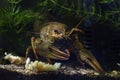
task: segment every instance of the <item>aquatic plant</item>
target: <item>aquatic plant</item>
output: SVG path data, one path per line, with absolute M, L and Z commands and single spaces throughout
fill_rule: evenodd
M 51 7 L 52 8 L 48 10 L 51 11 L 54 13 L 56 13 L 62 16 L 62 17 L 69 16 L 73 16 L 74 14 L 74 17 L 82 17 L 84 15 L 88 15 L 84 12 L 86 11 L 83 11 L 83 8 L 82 10 L 83 6 L 82 1 L 80 0 L 73 1 L 65 0 L 60 1 L 58 0 L 50 0 L 51 5 L 50 5 Z
M 89 0 L 84 0 L 86 1 L 80 0 L 40 0 L 37 5 L 36 10 L 39 10 L 41 12 L 47 12 L 52 13 L 55 17 L 57 14 L 57 18 L 59 16 L 63 20 L 68 21 L 68 23 L 75 21 L 77 22 L 82 18 L 86 16 L 89 16 L 86 18 L 91 18 L 92 22 L 94 23 L 98 22 L 96 23 L 102 23 L 100 24 L 107 22 L 111 23 L 109 24 L 115 24 L 113 25 L 118 26 L 120 25 L 119 21 L 120 23 L 120 17 L 119 19 L 120 13 L 119 15 L 120 11 L 120 1 L 118 0 L 92 0 L 90 3 Z M 72 19 L 69 18 L 73 17 L 72 18 Z
M 96 19 L 97 21 L 102 24 L 102 23 L 106 23 L 106 22 L 110 24 L 110 25 L 114 25 L 113 26 L 118 28 L 119 26 L 120 28 L 120 22 L 119 24 L 120 20 L 120 1 L 118 0 L 99 0 L 94 4 L 96 5 L 95 8 L 96 13 L 95 11 Z
M 78 23 L 83 17 L 88 16 L 88 17 L 92 16 L 94 12 L 91 11 L 90 13 L 84 6 L 84 4 L 82 0 L 40 0 L 37 5 L 35 9 L 38 10 L 40 11 L 38 12 L 47 12 L 56 18 L 56 17 L 60 17 L 58 18 L 63 20 L 61 21 L 64 21 L 68 23 L 69 25 L 72 21 L 72 24 L 71 25 L 75 24 L 74 25 Z M 72 16 L 72 20 L 71 18 Z
M 0 11 L 0 38 L 1 36 L 0 42 L 1 46 L 0 47 L 4 49 L 2 50 L 8 49 L 19 53 L 22 50 L 19 50 L 25 46 L 25 45 L 21 43 L 25 43 L 24 40 L 26 36 L 27 38 L 27 34 L 26 30 L 31 28 L 29 27 L 31 26 L 28 26 L 27 27 L 28 23 L 32 22 L 36 17 L 38 15 L 30 10 L 24 10 L 20 7 L 19 2 L 20 4 L 21 0 L 8 0 L 7 4 L 8 2 L 8 4 L 5 8 L 1 8 Z

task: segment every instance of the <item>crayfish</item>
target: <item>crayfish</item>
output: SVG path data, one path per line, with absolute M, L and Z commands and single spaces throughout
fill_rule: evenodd
M 75 54 L 76 54 L 76 56 L 77 60 L 81 60 L 80 59 L 88 64 L 96 71 L 100 73 L 104 73 L 104 71 L 100 64 L 99 63 L 96 59 L 91 52 L 84 48 L 83 44 L 79 41 L 79 38 L 77 34 L 72 34 L 75 32 L 79 32 L 84 33 L 84 31 L 80 29 L 76 28 L 72 28 L 70 31 L 66 31 L 67 26 L 65 24 L 58 22 L 47 22 L 49 23 L 45 23 L 42 27 L 39 34 L 40 34 L 38 38 L 32 37 L 31 40 L 31 48 L 32 48 L 36 58 L 37 60 L 38 58 L 37 54 L 38 55 L 39 55 L 43 57 L 49 59 L 62 60 L 66 61 L 64 60 L 69 60 L 71 53 L 74 49 L 77 50 Z M 27 56 L 30 48 L 27 48 L 26 53 L 26 58 Z M 64 40 L 63 42 L 61 41 Z M 74 37 L 71 37 L 72 36 Z

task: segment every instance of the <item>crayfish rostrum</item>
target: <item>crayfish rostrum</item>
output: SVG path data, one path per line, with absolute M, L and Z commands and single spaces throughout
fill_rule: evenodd
M 38 59 L 38 58 L 37 54 L 45 58 L 49 59 L 64 60 L 68 60 L 70 57 L 71 53 L 74 49 L 78 51 L 75 51 L 75 52 L 77 60 L 82 60 L 83 61 L 90 65 L 94 70 L 100 73 L 104 73 L 104 71 L 99 63 L 93 55 L 86 49 L 84 47 L 80 41 L 79 42 L 79 38 L 77 34 L 74 34 L 74 32 L 79 32 L 84 33 L 84 31 L 80 29 L 76 28 L 72 28 L 70 31 L 66 31 L 67 26 L 65 24 L 58 22 L 47 22 L 49 23 L 45 23 L 42 27 L 39 34 L 41 35 L 37 38 L 33 37 L 31 39 L 31 46 L 35 55 L 36 59 Z M 28 54 L 30 48 L 27 48 L 26 54 L 26 58 Z M 61 41 L 64 40 L 66 41 Z M 72 34 L 72 38 L 71 36 Z M 78 61 L 80 62 L 82 61 Z

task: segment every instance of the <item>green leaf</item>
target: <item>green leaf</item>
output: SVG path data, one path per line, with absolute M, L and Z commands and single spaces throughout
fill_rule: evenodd
M 99 3 L 109 3 L 114 2 L 114 0 L 100 0 Z

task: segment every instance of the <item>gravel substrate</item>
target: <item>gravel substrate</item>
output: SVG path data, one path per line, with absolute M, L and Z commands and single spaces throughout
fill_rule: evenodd
M 92 70 L 88 69 L 83 69 L 79 67 L 74 68 L 69 66 L 63 65 L 62 65 L 60 69 L 56 71 L 42 72 L 37 73 L 35 72 L 27 72 L 24 67 L 24 65 L 18 65 L 10 64 L 8 65 L 0 65 L 0 80 L 120 80 L 120 72 L 118 71 L 115 72 L 115 71 L 105 74 L 107 75 L 103 74 L 101 74 L 103 75 L 99 74 Z

